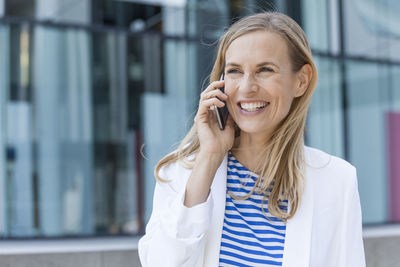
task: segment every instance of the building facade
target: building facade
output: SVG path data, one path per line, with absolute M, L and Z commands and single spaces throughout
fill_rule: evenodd
M 216 41 L 230 23 L 243 16 L 263 10 L 276 10 L 290 15 L 303 27 L 310 41 L 319 74 L 319 82 L 313 98 L 306 129 L 306 144 L 346 159 L 357 167 L 364 225 L 400 222 L 400 70 L 399 36 L 397 12 L 400 8 L 396 1 L 360 0 L 245 1 L 189 0 L 87 0 L 83 1 L 65 0 L 0 0 L 0 235 L 5 239 L 43 237 L 133 235 L 142 233 L 151 212 L 154 184 L 153 169 L 158 160 L 173 149 L 191 126 L 201 90 L 205 88 L 215 53 Z

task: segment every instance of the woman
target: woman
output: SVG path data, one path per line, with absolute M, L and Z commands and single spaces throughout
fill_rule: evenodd
M 268 12 L 246 17 L 233 24 L 220 39 L 218 53 L 210 78 L 211 82 L 201 95 L 198 110 L 192 128 L 177 150 L 163 158 L 154 169 L 158 181 L 155 190 L 152 216 L 147 226 L 145 235 L 139 242 L 139 255 L 143 266 L 269 266 L 312 267 L 365 266 L 361 226 L 361 213 L 355 168 L 345 161 L 304 145 L 304 131 L 307 112 L 317 79 L 317 73 L 306 37 L 301 28 L 290 18 L 280 13 Z M 220 131 L 213 107 L 222 107 L 226 104 L 229 111 L 225 129 Z M 223 81 L 218 80 L 222 73 L 225 77 Z M 225 95 L 219 88 L 225 86 Z

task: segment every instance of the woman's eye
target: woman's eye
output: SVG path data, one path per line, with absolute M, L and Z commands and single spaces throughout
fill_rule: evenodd
M 266 67 L 264 67 L 260 69 L 259 72 L 273 72 L 273 69 Z
M 228 73 L 237 73 L 241 72 L 237 69 L 231 69 L 226 72 Z

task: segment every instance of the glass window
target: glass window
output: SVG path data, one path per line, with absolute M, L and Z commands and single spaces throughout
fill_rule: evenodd
M 349 154 L 350 160 L 358 169 L 359 184 L 360 196 L 362 201 L 363 215 L 363 223 L 383 223 L 389 221 L 388 214 L 388 163 L 392 160 L 388 152 L 389 146 L 387 138 L 390 132 L 391 125 L 387 121 L 388 114 L 392 112 L 390 105 L 391 100 L 390 93 L 393 89 L 392 88 L 390 73 L 390 66 L 381 64 L 352 61 L 347 61 L 348 93 L 349 106 L 348 108 L 349 130 Z
M 172 145 L 176 145 L 184 136 L 192 125 L 193 121 L 192 116 L 196 109 L 199 89 L 201 85 L 196 81 L 198 80 L 196 50 L 196 44 L 188 43 L 184 41 L 166 39 L 164 43 L 164 52 L 165 56 L 164 60 L 165 86 L 166 91 L 164 95 L 147 92 L 142 95 L 141 102 L 143 113 L 143 127 L 144 143 L 145 147 L 144 151 L 145 155 L 148 160 L 144 161 L 145 168 L 146 208 L 146 218 L 149 219 L 152 209 L 152 198 L 154 189 L 155 179 L 153 173 L 154 167 L 158 161 L 173 149 Z
M 400 222 L 400 89 L 399 91 L 400 83 L 400 66 L 392 66 L 389 70 L 389 85 L 388 100 L 389 98 L 388 108 L 385 115 L 385 121 L 387 132 L 388 130 L 386 143 L 387 151 L 388 181 L 388 210 L 389 222 Z
M 9 72 L 9 39 L 9 27 L 4 25 L 0 24 L 0 237 L 4 234 L 6 228 L 7 214 L 6 181 L 6 160 L 5 162 L 6 155 L 5 151 L 6 143 L 6 105 L 8 96 Z
M 140 120 L 140 107 L 134 103 L 142 91 L 141 72 L 133 74 L 138 86 L 128 89 L 127 68 L 127 38 L 125 33 L 111 32 L 92 33 L 86 30 L 41 26 L 30 28 L 15 25 L 9 33 L 10 38 L 2 38 L 0 54 L 7 55 L 7 45 L 14 48 L 10 54 L 10 65 L 0 66 L 10 70 L 10 81 L 1 83 L 1 113 L 5 126 L 0 139 L 6 152 L 2 157 L 7 171 L 2 176 L 2 190 L 6 191 L 2 215 L 4 226 L 2 233 L 5 237 L 60 236 L 71 235 L 132 234 L 137 233 L 142 225 L 138 197 L 139 193 L 142 163 L 139 151 L 141 142 Z M 131 105 L 137 108 L 131 108 L 133 116 L 128 116 L 128 109 Z M 2 27 L 0 33 L 6 37 L 7 33 Z M 6 95 L 8 87 L 10 94 Z
M 315 61 L 319 74 L 319 80 L 313 96 L 307 123 L 306 138 L 306 144 L 313 147 L 317 147 L 329 153 L 340 157 L 344 157 L 344 150 L 343 115 L 342 97 L 341 82 L 341 73 L 339 67 L 339 63 L 335 58 L 319 57 L 315 57 Z
M 207 85 L 215 54 L 216 42 L 231 21 L 261 8 L 279 10 L 290 15 L 302 23 L 314 51 L 319 74 L 319 81 L 313 97 L 307 122 L 306 144 L 347 159 L 357 167 L 364 223 L 400 222 L 400 154 L 400 65 L 395 64 L 400 57 L 397 25 L 398 20 L 392 13 L 400 6 L 393 1 L 344 1 L 346 59 L 339 57 L 339 21 L 337 0 L 305 0 L 292 5 L 289 1 L 253 1 L 187 1 L 187 8 L 129 3 L 107 3 L 114 7 L 105 13 L 92 14 L 94 21 L 123 28 L 77 27 L 26 24 L 0 25 L 0 169 L 0 235 L 7 237 L 42 237 L 127 234 L 139 233 L 151 215 L 154 184 L 153 169 L 157 162 L 183 138 L 193 123 L 200 92 Z M 76 15 L 87 23 L 86 8 Z M 108 8 L 100 3 L 91 3 L 102 10 Z M 346 73 L 342 73 L 341 63 L 345 64 Z M 343 96 L 342 81 L 347 85 Z M 342 100 L 347 97 L 347 107 Z
M 399 39 L 400 33 L 398 26 L 399 22 L 400 2 L 393 0 L 380 1 L 380 0 L 367 1 L 359 0 L 343 1 L 344 7 L 345 50 L 348 55 L 355 56 L 359 56 L 371 58 L 384 58 L 390 60 L 400 60 L 400 43 Z
M 303 0 L 302 3 L 302 25 L 310 43 L 310 46 L 314 49 L 325 51 L 329 50 L 329 33 L 331 32 L 330 28 L 329 19 L 330 15 L 329 8 L 329 0 L 319 1 L 321 0 Z

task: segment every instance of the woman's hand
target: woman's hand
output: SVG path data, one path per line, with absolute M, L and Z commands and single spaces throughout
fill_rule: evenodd
M 226 152 L 233 146 L 234 140 L 234 121 L 229 114 L 224 130 L 220 130 L 217 119 L 216 111 L 211 109 L 211 107 L 222 107 L 226 104 L 220 100 L 227 101 L 229 97 L 223 93 L 219 88 L 224 85 L 224 81 L 217 81 L 211 83 L 201 94 L 198 111 L 194 120 L 200 143 L 200 150 L 196 157 L 196 161 L 186 186 L 184 205 L 187 207 L 192 207 L 207 200 L 214 177 L 217 170 L 223 160 Z
M 194 120 L 200 142 L 200 152 L 207 154 L 215 154 L 224 155 L 233 146 L 234 140 L 234 122 L 231 116 L 229 114 L 224 130 L 220 130 L 217 119 L 216 112 L 213 108 L 218 107 L 222 107 L 226 104 L 220 100 L 228 101 L 228 96 L 222 92 L 219 88 L 224 86 L 224 81 L 216 81 L 211 83 L 201 94 L 199 104 L 199 108 Z

